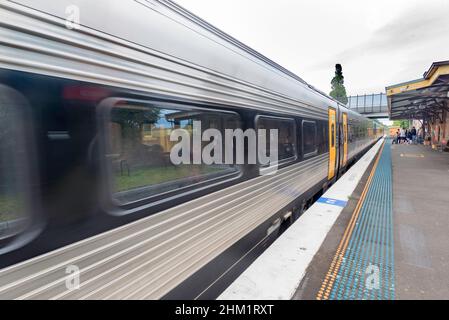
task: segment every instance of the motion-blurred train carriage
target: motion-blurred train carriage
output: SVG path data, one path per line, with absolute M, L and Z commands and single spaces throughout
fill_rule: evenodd
M 0 298 L 116 299 L 127 298 L 138 299 L 215 298 L 291 223 L 371 146 L 384 134 L 383 126 L 348 109 L 287 70 L 170 1 L 126 1 L 126 12 L 122 0 L 107 1 L 67 0 L 55 1 L 1 0 L 0 9 L 0 205 Z M 279 169 L 275 175 L 262 175 L 263 167 L 256 164 L 173 164 L 170 160 L 170 132 L 179 127 L 191 133 L 193 121 L 201 121 L 202 129 L 214 128 L 222 132 L 226 129 L 279 129 Z M 74 28 L 67 28 L 66 9 L 71 6 L 79 9 L 81 23 Z M 74 290 L 66 285 L 67 267 L 79 269 L 80 287 Z

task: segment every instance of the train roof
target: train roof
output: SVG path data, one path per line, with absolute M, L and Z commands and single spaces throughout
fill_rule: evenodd
M 287 69 L 202 19 L 170 0 L 100 0 L 95 2 L 88 0 L 58 0 L 57 5 L 51 0 L 2 0 L 0 7 L 10 8 L 3 3 L 11 3 L 11 7 L 18 11 L 23 7 L 23 13 L 30 16 L 36 15 L 42 21 L 53 19 L 52 23 L 65 24 L 68 15 L 67 8 L 76 5 L 80 10 L 80 24 L 82 28 L 79 32 L 70 34 L 72 44 L 80 47 L 97 43 L 87 36 L 102 34 L 111 44 L 120 44 L 129 52 L 128 48 L 150 49 L 146 52 L 163 59 L 183 62 L 200 67 L 202 71 L 220 75 L 271 93 L 308 108 L 315 106 L 323 118 L 328 106 L 338 106 L 343 109 L 347 109 L 345 105 L 309 84 L 300 77 Z M 30 24 L 28 32 L 46 33 L 48 26 L 39 26 Z M 101 43 L 102 48 L 110 49 L 110 55 L 120 56 L 113 51 L 119 47 Z M 58 66 L 58 71 L 51 70 L 48 74 L 58 73 L 63 69 Z M 93 54 L 99 51 L 94 46 Z M 144 61 L 148 66 L 153 62 Z M 99 55 L 98 60 L 105 60 Z M 205 80 L 212 78 L 206 75 Z M 128 55 L 130 59 L 135 57 Z
M 332 100 L 341 105 L 343 105 L 337 100 L 306 82 L 306 81 L 294 73 L 257 51 L 245 44 L 223 31 L 219 29 L 210 23 L 199 17 L 190 11 L 179 5 L 175 2 L 170 0 L 155 0 L 165 5 L 183 16 L 188 19 L 192 22 L 202 27 L 212 33 L 215 34 L 225 41 L 238 47 L 242 50 L 266 63 L 267 64 L 282 72 L 300 82 L 306 85 L 311 89 L 319 93 L 329 99 Z

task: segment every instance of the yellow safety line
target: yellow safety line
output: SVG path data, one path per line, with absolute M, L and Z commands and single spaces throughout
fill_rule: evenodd
M 355 227 L 355 222 L 356 222 L 365 199 L 373 178 L 385 144 L 384 142 L 378 154 L 375 162 L 363 191 L 348 225 L 345 231 L 342 239 L 338 247 L 329 269 L 327 273 L 319 291 L 316 298 L 318 300 L 327 300 L 330 294 L 335 280 L 346 252 L 347 247 L 349 243 L 349 240 Z

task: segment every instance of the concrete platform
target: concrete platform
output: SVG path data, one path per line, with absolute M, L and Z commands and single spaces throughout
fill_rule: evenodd
M 351 173 L 330 191 L 334 198 L 343 197 L 341 193 L 345 189 L 347 202 L 340 210 L 331 214 L 330 208 L 337 209 L 325 202 L 317 203 L 278 240 L 222 295 L 221 299 L 408 299 L 449 299 L 449 201 L 449 153 L 436 152 L 425 146 L 409 145 L 392 145 L 389 140 L 373 162 L 374 156 L 378 149 L 374 147 L 363 166 L 353 168 Z M 370 288 L 371 275 L 376 275 L 379 286 Z M 356 184 L 348 188 L 348 183 L 354 176 L 356 171 L 358 175 Z M 323 211 L 327 220 L 322 220 Z
M 434 152 L 430 147 L 410 145 L 392 145 L 393 185 L 394 236 L 396 240 L 395 255 L 396 277 L 396 291 L 397 299 L 449 299 L 449 157 L 449 153 Z
M 393 285 L 394 293 L 393 299 L 449 299 L 449 248 L 449 153 L 441 153 L 432 150 L 428 147 L 415 145 L 393 145 L 389 144 L 385 146 L 391 149 L 392 183 L 392 202 L 394 259 L 393 263 L 395 276 Z M 338 244 L 345 232 L 362 193 L 363 186 L 368 179 L 366 174 L 352 196 L 350 201 L 329 233 L 322 246 L 309 267 L 293 299 L 313 299 L 318 297 L 333 259 L 338 248 Z M 331 298 L 338 299 L 330 289 L 329 294 Z
M 387 143 L 378 155 L 359 199 L 343 234 L 328 270 L 315 298 L 322 300 L 390 300 L 395 298 L 394 271 L 394 250 L 392 196 L 391 148 Z
M 381 140 L 375 145 L 311 207 L 289 228 L 218 298 L 224 300 L 234 299 L 244 300 L 291 299 L 295 293 L 309 266 L 338 217 L 347 205 L 351 195 L 378 152 L 382 144 Z

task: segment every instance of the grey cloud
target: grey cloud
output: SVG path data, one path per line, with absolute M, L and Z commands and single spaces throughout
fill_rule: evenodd
M 322 61 L 310 67 L 309 70 L 318 70 L 322 68 L 327 68 L 329 64 L 338 61 L 350 61 L 367 54 L 371 56 L 382 53 L 395 52 L 399 50 L 411 50 L 418 46 L 425 46 L 427 43 L 441 41 L 442 46 L 446 45 L 449 38 L 449 11 L 447 6 L 432 6 L 430 3 L 425 5 L 420 5 L 405 11 L 402 15 L 394 19 L 394 22 L 389 23 L 378 29 L 359 45 L 352 47 L 341 52 L 327 61 Z

